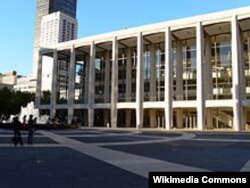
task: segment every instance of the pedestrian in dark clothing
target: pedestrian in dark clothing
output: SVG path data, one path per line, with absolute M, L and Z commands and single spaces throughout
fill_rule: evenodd
M 14 134 L 14 138 L 13 136 L 12 140 L 15 146 L 19 143 L 22 145 L 23 145 L 23 141 L 22 139 L 20 129 L 21 131 L 21 122 L 19 121 L 19 117 L 17 116 L 15 117 L 14 117 L 12 125 L 13 125 Z
M 23 121 L 22 124 L 23 122 L 23 127 L 21 128 L 26 129 L 26 115 L 24 115 L 23 117 Z
M 33 117 L 33 115 L 29 115 L 28 126 L 28 138 L 27 143 L 29 144 L 33 144 L 33 136 L 35 127 Z

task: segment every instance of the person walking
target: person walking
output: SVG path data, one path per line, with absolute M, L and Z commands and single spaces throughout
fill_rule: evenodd
M 28 126 L 28 136 L 27 143 L 29 144 L 33 144 L 33 138 L 35 126 L 34 124 L 33 115 L 29 115 Z
M 25 129 L 26 129 L 26 115 L 23 116 L 22 128 Z
M 23 142 L 20 130 L 21 130 L 21 122 L 19 121 L 19 117 L 17 116 L 13 118 L 13 124 L 12 122 L 14 133 L 14 138 L 13 136 L 12 140 L 15 146 L 19 143 L 22 145 L 23 145 Z

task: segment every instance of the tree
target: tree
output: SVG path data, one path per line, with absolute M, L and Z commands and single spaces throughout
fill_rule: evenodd
M 11 98 L 12 92 L 8 89 L 6 88 L 2 88 L 4 89 L 0 89 L 0 114 L 2 115 L 6 115 L 4 116 L 11 114 L 11 111 L 10 113 L 11 109 L 9 104 L 11 100 Z
M 15 91 L 11 91 L 10 89 L 4 88 L 2 89 L 0 89 L 0 116 L 6 116 L 8 117 L 13 114 L 13 115 L 16 114 L 20 113 L 21 107 L 22 106 L 26 106 L 29 102 L 34 101 L 35 97 L 35 94 L 27 92 Z

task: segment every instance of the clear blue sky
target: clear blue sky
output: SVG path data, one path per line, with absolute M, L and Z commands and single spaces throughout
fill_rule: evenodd
M 123 0 L 78 0 L 77 16 L 79 25 L 78 35 L 80 39 L 85 36 L 122 29 L 126 27 L 131 28 L 131 27 L 164 21 L 190 16 L 213 12 L 223 10 L 246 6 L 250 6 L 250 0 L 172 0 Z M 28 75 L 31 73 L 32 59 L 32 53 L 34 32 L 36 0 L 2 0 L 0 8 L 0 73 L 4 73 L 10 70 L 15 70 L 22 75 Z

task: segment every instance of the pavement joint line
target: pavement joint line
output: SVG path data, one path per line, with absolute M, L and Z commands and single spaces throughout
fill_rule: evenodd
M 117 133 L 113 134 L 115 133 L 110 133 L 94 134 L 87 134 L 81 133 L 83 134 L 67 134 L 65 135 L 64 133 L 64 136 L 71 137 L 109 137 L 114 136 L 112 137 L 120 136 L 118 137 L 123 136 L 134 136 L 134 134 L 132 133 L 120 133 L 122 134 Z
M 5 144 L 0 144 L 0 148 L 4 148 L 8 147 L 9 149 L 9 147 L 16 148 L 32 148 L 36 147 L 34 148 L 39 147 L 64 147 L 63 145 L 57 144 L 39 144 L 39 143 L 30 145 L 28 144 L 14 146 L 13 144 L 7 143 Z
M 83 154 L 87 155 L 107 163 L 141 176 L 147 178 L 148 178 L 148 172 L 153 171 L 207 171 L 206 169 L 173 163 L 152 158 L 142 156 L 128 153 L 124 152 L 96 146 L 89 144 L 84 143 L 67 137 L 50 132 L 46 131 L 39 131 L 39 132 L 66 147 L 68 147 Z M 188 134 L 183 134 L 186 135 Z
M 135 134 L 137 135 L 126 133 L 120 133 L 122 134 L 116 133 L 109 133 L 105 134 L 105 133 L 102 135 L 99 134 L 95 135 L 78 135 L 72 134 L 74 135 L 68 134 L 63 134 L 62 136 L 73 138 L 77 137 L 78 138 L 85 138 L 92 137 L 90 138 L 96 137 L 100 137 L 119 136 L 129 136 L 137 138 L 152 138 L 152 140 L 142 140 L 132 141 L 114 142 L 105 142 L 89 143 L 90 145 L 101 146 L 109 146 L 128 145 L 133 145 L 146 144 L 150 144 L 166 142 L 179 140 L 190 139 L 196 136 L 194 134 L 186 133 L 180 133 L 180 136 L 173 137 L 161 136 L 140 135 Z M 35 137 L 46 137 L 43 135 L 38 135 Z M 10 135 L 3 135 L 3 137 L 10 137 Z M 26 139 L 27 135 L 26 135 L 21 136 Z M 154 139 L 157 138 L 159 139 Z
M 162 143 L 167 142 L 182 140 L 190 139 L 194 137 L 196 135 L 184 133 L 181 136 L 177 137 L 173 137 L 163 138 L 156 140 L 146 140 L 132 141 L 116 142 L 108 142 L 108 143 L 106 142 L 100 143 L 101 142 L 97 143 L 90 143 L 90 145 L 101 146 L 114 146 L 131 145 L 148 144 Z
M 189 140 L 196 141 L 203 141 L 218 142 L 241 142 L 250 143 L 250 140 L 240 139 L 218 139 L 210 138 L 212 139 L 207 139 L 203 138 L 205 139 L 201 138 L 193 138 Z
M 0 137 L 5 138 L 9 138 L 13 137 L 13 134 L 11 134 L 5 135 L 7 134 L 3 135 L 0 134 Z M 43 135 L 34 135 L 35 138 L 45 138 L 45 136 Z M 28 137 L 28 134 L 21 134 L 22 138 L 24 138 Z
M 121 133 L 123 134 L 86 134 L 82 133 L 84 134 L 64 134 L 64 136 L 71 137 L 114 137 L 118 136 L 116 137 L 127 136 L 135 137 L 144 138 L 155 138 L 162 139 L 168 137 L 166 136 L 150 136 L 142 135 L 126 134 Z
M 241 169 L 240 172 L 249 172 L 250 170 L 250 161 L 249 159 Z

